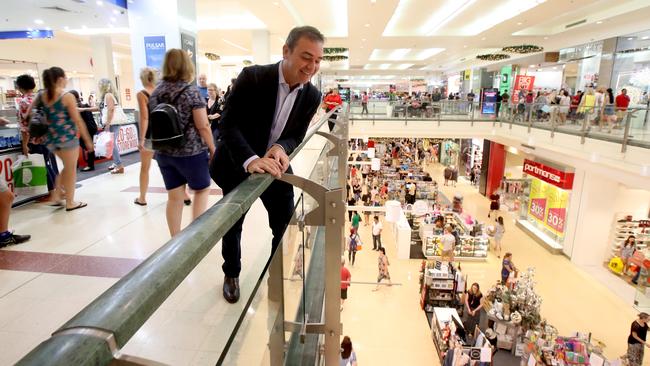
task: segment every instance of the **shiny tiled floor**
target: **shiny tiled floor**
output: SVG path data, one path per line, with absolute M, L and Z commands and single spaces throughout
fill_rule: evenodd
M 11 225 L 17 232 L 33 234 L 33 239 L 25 244 L 5 250 L 63 255 L 107 257 L 130 264 L 144 259 L 168 240 L 164 211 L 166 196 L 161 193 L 149 193 L 147 208 L 132 204 L 135 194 L 128 190 L 137 184 L 138 164 L 127 168 L 123 176 L 102 175 L 85 181 L 78 191 L 78 198 L 89 203 L 88 208 L 70 213 L 34 203 L 17 209 L 12 214 Z M 630 294 L 628 286 L 609 273 L 598 272 L 597 278 L 574 265 L 565 257 L 551 255 L 514 226 L 510 217 L 504 239 L 505 249 L 514 252 L 514 262 L 522 269 L 531 266 L 537 269 L 538 291 L 544 297 L 543 315 L 565 334 L 574 331 L 592 331 L 594 337 L 605 342 L 607 355 L 613 357 L 624 353 L 628 328 L 636 313 L 625 293 Z M 383 239 L 391 263 L 390 270 L 393 281 L 399 284 L 372 292 L 373 285 L 354 284 L 351 288 L 342 315 L 344 334 L 351 336 L 361 365 L 438 365 L 425 317 L 419 307 L 418 280 L 419 260 L 397 260 L 390 230 L 387 224 Z M 173 365 L 214 365 L 243 305 L 226 305 L 220 294 L 222 281 L 220 248 L 219 243 L 186 279 L 132 339 L 122 352 Z M 31 270 L 0 270 L 0 365 L 11 365 L 115 282 L 118 278 Z M 266 220 L 266 213 L 258 201 L 250 211 L 244 226 L 244 271 L 241 278 L 243 298 L 249 294 L 265 261 L 271 231 L 255 221 Z M 377 272 L 375 252 L 368 250 L 371 243 L 369 228 L 362 225 L 361 232 L 366 248 L 357 254 L 357 263 L 351 269 L 353 281 L 375 281 Z M 462 265 L 470 280 L 487 288 L 499 278 L 500 261 L 491 254 L 486 263 L 469 263 Z M 459 191 L 465 196 L 465 209 L 486 220 L 488 201 L 473 188 L 460 183 L 457 188 L 441 187 L 448 197 Z M 293 165 L 298 175 L 308 175 L 322 147 L 322 138 L 307 150 Z M 250 342 L 257 350 L 239 358 L 238 364 L 254 365 L 264 358 L 266 342 Z M 295 309 L 299 284 L 288 290 L 287 308 Z M 162 180 L 155 165 L 151 171 L 151 187 L 162 187 Z M 441 167 L 430 167 L 434 177 L 441 177 Z M 251 326 L 251 334 L 263 333 L 263 329 Z M 285 263 L 293 259 L 293 251 L 286 254 Z M 212 195 L 209 202 L 216 202 L 221 196 Z M 186 207 L 185 224 L 191 211 Z M 286 247 L 295 251 L 295 242 Z

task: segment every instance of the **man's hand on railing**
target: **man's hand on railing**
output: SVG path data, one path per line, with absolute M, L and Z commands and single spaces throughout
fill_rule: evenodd
M 273 158 L 267 157 L 258 158 L 249 163 L 247 167 L 248 172 L 252 174 L 257 173 L 263 174 L 264 173 L 268 173 L 276 178 L 280 178 L 283 172 L 281 163 L 277 161 Z
M 281 170 L 282 173 L 286 172 L 289 166 L 289 158 L 286 153 L 283 147 L 278 144 L 274 144 L 266 153 L 264 157 L 273 159 L 280 164 Z

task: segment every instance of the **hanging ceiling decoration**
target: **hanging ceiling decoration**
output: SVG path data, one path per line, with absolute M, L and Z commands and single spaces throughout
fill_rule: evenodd
M 348 48 L 341 48 L 327 47 L 325 48 L 324 49 L 324 54 L 327 55 L 331 55 L 344 53 L 348 51 Z
M 480 60 L 487 61 L 498 61 L 510 58 L 510 56 L 506 54 L 484 54 L 482 55 L 477 55 L 476 58 Z
M 342 55 L 324 55 L 323 58 L 323 60 L 328 61 L 338 61 L 347 60 L 348 58 L 348 56 Z
M 518 45 L 514 46 L 508 46 L 503 48 L 502 51 L 504 52 L 513 53 L 524 54 L 540 52 L 544 50 L 544 48 L 539 46 L 533 45 Z
M 220 56 L 213 53 L 206 52 L 205 55 L 206 58 L 211 61 L 215 61 L 220 60 Z

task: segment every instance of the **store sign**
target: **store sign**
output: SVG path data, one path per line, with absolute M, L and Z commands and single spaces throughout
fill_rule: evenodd
M 565 190 L 545 182 L 540 179 L 533 179 L 531 183 L 531 189 L 529 199 L 528 216 L 534 220 L 540 228 L 543 228 L 558 236 L 563 237 L 566 226 L 566 218 L 569 199 L 569 192 Z
M 187 52 L 191 60 L 195 70 L 197 70 L 196 65 L 196 48 L 195 37 L 192 35 L 187 33 L 181 32 L 180 34 L 181 44 L 181 48 Z
M 574 177 L 574 173 L 565 172 L 545 165 L 531 160 L 525 159 L 523 167 L 523 172 L 563 189 L 571 189 L 573 184 Z
M 514 92 L 516 92 L 523 89 L 525 90 L 532 91 L 534 86 L 535 76 L 523 75 L 517 75 L 515 79 Z
M 482 90 L 481 107 L 481 114 L 496 114 L 497 92 L 498 89 L 490 88 L 486 88 Z
M 126 125 L 121 125 L 119 131 L 117 142 L 120 154 L 124 154 L 138 150 L 138 132 L 135 124 L 128 124 Z
M 148 36 L 144 38 L 146 63 L 147 67 L 155 68 L 156 69 L 161 70 L 161 68 L 166 51 L 166 45 L 165 36 Z

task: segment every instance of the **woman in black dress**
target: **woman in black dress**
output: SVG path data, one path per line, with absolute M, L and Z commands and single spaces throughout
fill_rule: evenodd
M 218 87 L 214 83 L 210 83 L 207 87 L 208 95 L 208 100 L 206 105 L 208 118 L 215 141 L 219 135 L 218 126 L 220 119 L 222 111 L 222 105 L 219 101 L 218 97 L 219 93 Z

